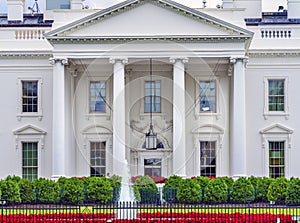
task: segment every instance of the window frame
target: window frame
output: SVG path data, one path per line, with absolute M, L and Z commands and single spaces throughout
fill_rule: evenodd
M 145 158 L 144 161 L 144 177 L 146 174 L 146 169 L 150 169 L 152 170 L 151 172 L 153 173 L 153 169 L 156 168 L 158 169 L 159 167 L 160 171 L 160 175 L 157 176 L 162 176 L 162 158 Z M 145 160 L 152 160 L 150 159 L 155 160 L 160 160 L 160 165 L 147 165 L 145 164 Z M 153 176 L 155 175 L 151 175 Z
M 270 178 L 285 177 L 286 161 L 285 154 L 286 148 L 285 150 L 286 146 L 286 142 L 285 141 L 281 141 L 275 140 L 277 141 L 269 140 L 268 143 L 269 162 L 269 176 Z M 270 146 L 271 143 L 279 143 L 279 144 L 283 143 L 283 149 L 278 150 L 281 151 L 283 150 L 283 157 L 272 157 L 270 155 L 271 151 Z M 271 174 L 270 169 L 273 167 L 283 167 L 283 175 L 278 176 L 276 177 L 272 177 Z M 272 159 L 276 159 L 277 158 L 281 159 L 283 158 L 283 164 L 272 164 L 270 163 Z
M 90 157 L 89 155 L 90 168 L 90 172 L 89 176 L 99 176 L 97 175 L 92 175 L 92 167 L 98 168 L 102 168 L 104 167 L 105 169 L 103 176 L 106 176 L 107 172 L 108 174 L 107 167 L 107 156 L 106 141 L 89 141 L 89 151 Z M 92 154 L 92 143 L 104 143 L 104 148 L 105 156 L 104 154 L 105 164 L 103 167 L 103 165 L 92 165 L 91 158 L 92 160 L 91 152 Z M 104 149 L 100 147 L 100 152 L 102 152 L 101 149 Z M 103 159 L 101 156 L 100 159 Z
M 111 112 L 111 105 L 112 107 L 110 95 L 111 95 L 111 81 L 108 77 L 104 76 L 96 76 L 90 77 L 92 76 L 86 76 L 86 115 L 85 115 L 87 120 L 88 120 L 92 117 L 106 117 L 107 121 L 111 119 L 112 110 Z M 106 95 L 106 112 L 90 112 L 90 82 L 95 82 L 97 81 L 104 81 L 105 83 L 106 91 L 105 89 Z
M 107 109 L 109 109 L 109 107 L 107 103 L 108 103 L 107 100 L 107 82 L 104 80 L 89 80 L 88 87 L 89 94 L 88 99 L 89 106 L 88 111 L 89 109 L 89 114 L 105 114 L 107 113 Z M 91 98 L 92 100 L 91 91 L 91 84 L 92 82 L 96 82 L 103 83 L 104 81 L 105 89 L 105 100 L 104 98 L 105 102 L 104 102 L 105 104 L 105 111 L 101 112 L 103 111 L 91 111 Z
M 161 80 L 145 80 L 144 83 L 144 101 L 144 113 L 146 114 L 150 114 L 151 112 L 151 107 L 152 109 L 152 114 L 157 113 L 162 113 L 162 109 L 161 90 Z M 156 94 L 152 95 L 151 93 L 149 96 L 146 95 L 146 83 L 149 82 L 152 86 L 159 82 L 159 96 L 156 96 Z M 160 108 L 159 111 L 153 111 L 153 105 L 155 106 L 155 98 L 159 98 L 160 103 L 159 104 Z M 150 104 L 150 106 L 149 111 L 146 111 L 146 99 L 147 97 L 151 98 L 152 100 L 149 104 Z M 156 91 L 156 88 L 150 87 L 149 91 L 151 89 L 155 91 Z M 151 102 L 153 101 L 153 103 Z M 152 107 L 151 105 L 152 103 Z
M 264 87 L 265 91 L 264 98 L 264 108 L 263 115 L 265 120 L 267 120 L 269 116 L 283 116 L 287 119 L 289 119 L 289 110 L 288 91 L 288 84 L 289 80 L 287 76 L 265 76 L 264 79 Z M 283 80 L 284 82 L 284 110 L 282 111 L 270 111 L 269 108 L 269 81 L 271 80 Z
M 197 76 L 195 79 L 195 102 L 196 100 L 195 107 L 195 116 L 197 119 L 201 117 L 210 116 L 214 116 L 217 118 L 215 119 L 220 119 L 220 98 L 219 94 L 220 90 L 219 91 L 220 82 L 220 78 L 216 76 Z M 205 81 L 214 81 L 215 83 L 215 112 L 201 112 L 200 109 L 200 82 L 204 82 Z
M 200 140 L 200 175 L 203 176 L 212 177 L 216 177 L 217 175 L 217 151 L 216 144 L 217 146 L 217 141 L 213 140 L 205 141 Z M 202 155 L 202 151 L 201 144 L 203 143 L 214 143 L 214 146 L 213 150 L 214 148 L 215 158 L 214 156 L 215 161 L 215 165 L 202 165 L 201 162 L 202 157 L 201 153 Z M 201 167 L 214 167 L 215 169 L 215 175 L 202 175 L 201 169 L 203 168 Z M 211 157 L 210 157 L 208 158 L 213 158 Z
M 203 141 L 214 141 L 215 143 L 216 167 L 216 176 L 222 176 L 222 172 L 224 164 L 222 162 L 223 153 L 225 152 L 223 149 L 224 133 L 224 129 L 216 125 L 212 124 L 203 124 L 192 131 L 193 137 L 194 146 L 193 150 L 194 164 L 194 175 L 199 176 L 201 175 L 201 170 L 200 172 L 201 167 L 200 156 L 201 152 L 200 147 L 200 142 Z
M 20 77 L 17 79 L 18 93 L 17 113 L 17 117 L 20 122 L 23 116 L 24 117 L 39 117 L 37 118 L 41 121 L 43 116 L 42 103 L 42 88 L 43 82 L 42 77 Z M 23 82 L 34 82 L 32 81 L 37 81 L 38 90 L 37 93 L 38 104 L 37 108 L 37 112 L 23 112 Z
M 287 127 L 280 124 L 275 124 L 259 131 L 261 135 L 262 145 L 262 151 L 260 155 L 262 156 L 263 176 L 269 177 L 270 176 L 269 169 L 269 141 L 277 141 L 284 142 L 285 148 L 284 154 L 285 156 L 285 177 L 289 179 L 291 172 L 290 168 L 291 168 L 290 162 L 291 158 L 292 138 L 293 130 Z
M 33 181 L 31 180 L 38 179 L 39 177 L 39 145 L 38 141 L 22 141 L 21 143 L 22 147 L 21 145 L 22 153 L 22 165 L 21 163 L 22 169 L 22 177 L 23 179 L 27 179 Z M 36 150 L 37 148 L 37 158 L 36 156 L 37 161 L 37 165 L 35 166 L 24 166 L 24 144 L 26 143 L 33 143 L 31 144 L 35 143 L 37 147 Z M 37 172 L 36 174 L 36 178 L 32 179 L 24 178 L 24 168 L 36 168 Z

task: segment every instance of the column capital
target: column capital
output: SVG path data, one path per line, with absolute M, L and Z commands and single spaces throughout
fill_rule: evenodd
M 248 62 L 249 58 L 247 57 L 231 57 L 230 59 L 230 63 L 234 64 L 239 61 L 241 61 L 246 64 Z
M 188 62 L 188 58 L 186 57 L 172 57 L 169 59 L 170 63 L 176 64 L 175 63 L 180 61 L 180 62 L 184 63 L 183 64 Z
M 50 59 L 49 57 L 49 62 L 52 66 L 53 65 L 57 63 L 61 63 L 63 65 L 68 65 L 69 63 L 67 58 L 59 58 L 51 57 Z
M 128 58 L 110 58 L 109 61 L 109 63 L 114 64 L 118 62 L 119 62 L 125 65 L 126 64 L 128 63 Z

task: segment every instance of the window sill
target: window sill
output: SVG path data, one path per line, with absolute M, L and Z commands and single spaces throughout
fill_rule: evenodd
M 270 117 L 268 116 L 272 116 L 285 117 L 286 120 L 288 120 L 290 115 L 289 113 L 281 112 L 267 112 L 269 113 L 264 113 L 263 115 L 265 120 L 266 120 Z
M 202 113 L 199 112 L 195 113 L 196 120 L 197 119 L 199 119 L 201 117 L 216 117 L 217 120 L 219 120 L 221 116 L 221 114 L 219 113 L 212 113 L 206 112 L 208 113 Z
M 90 120 L 92 118 L 98 118 L 105 117 L 107 121 L 108 120 L 111 120 L 111 114 L 107 113 L 90 113 L 85 115 L 86 119 L 86 120 Z
M 20 121 L 23 119 L 21 118 L 38 118 L 39 121 L 41 121 L 43 116 L 42 113 L 38 113 L 34 112 L 30 113 L 30 112 L 28 113 L 21 113 L 17 114 L 17 120 Z

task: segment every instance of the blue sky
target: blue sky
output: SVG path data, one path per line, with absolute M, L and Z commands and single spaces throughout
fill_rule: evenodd
M 286 8 L 287 2 L 287 0 L 262 0 L 262 3 L 263 11 L 277 11 L 279 5 L 285 6 L 284 7 L 286 10 L 287 6 Z M 8 0 L 0 0 L 0 13 L 5 13 L 7 12 L 7 8 L 6 6 L 7 2 L 6 1 Z M 206 0 L 207 2 L 207 6 L 210 7 L 214 7 L 222 2 L 222 0 Z M 28 7 L 29 6 L 31 6 L 32 7 L 35 1 L 36 0 L 27 0 L 26 7 L 26 11 Z M 43 11 L 44 4 L 44 0 L 40 0 L 38 1 L 40 10 Z M 101 1 L 102 0 L 89 0 L 91 1 L 96 1 L 94 2 Z M 200 0 L 195 0 L 195 2 L 198 1 L 202 1 Z M 180 2 L 180 0 L 176 0 L 179 2 Z

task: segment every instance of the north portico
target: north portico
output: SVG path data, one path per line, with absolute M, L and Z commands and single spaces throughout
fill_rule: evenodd
M 53 47 L 53 55 L 50 59 L 53 69 L 52 177 L 79 175 L 80 176 L 100 173 L 121 174 L 123 170 L 122 162 L 126 159 L 130 165 L 131 175 L 149 174 L 167 176 L 173 175 L 190 176 L 201 174 L 200 161 L 201 154 L 200 148 L 204 142 L 214 149 L 214 162 L 216 176 L 229 175 L 238 177 L 247 175 L 246 148 L 245 70 L 247 61 L 246 52 L 252 38 L 252 33 L 244 29 L 174 2 L 165 0 L 129 0 L 50 31 L 44 35 Z M 149 94 L 155 98 L 154 102 L 153 119 L 154 130 L 158 135 L 158 149 L 149 151 L 144 148 L 145 134 L 149 127 Z M 203 86 L 210 86 L 211 90 L 206 92 L 210 105 L 204 105 L 205 101 L 201 101 Z M 150 57 L 153 61 L 153 81 L 149 83 Z M 149 84 L 154 87 L 150 93 Z

